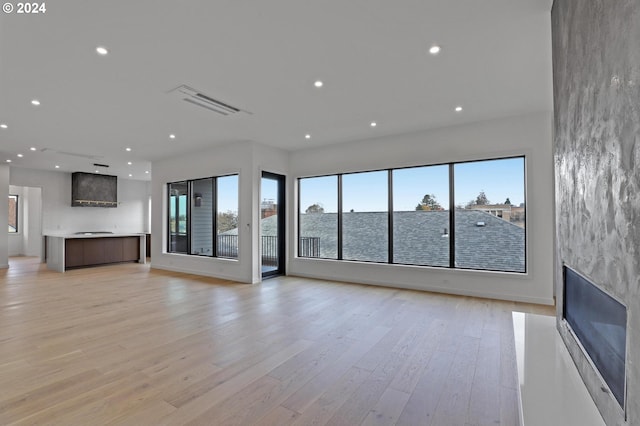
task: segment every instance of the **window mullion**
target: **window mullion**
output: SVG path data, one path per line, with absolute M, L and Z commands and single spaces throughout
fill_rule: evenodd
M 213 177 L 212 182 L 211 192 L 212 200 L 212 240 L 213 244 L 212 245 L 213 257 L 218 257 L 218 235 L 217 237 L 218 222 L 217 217 L 218 219 L 218 179 Z
M 449 268 L 455 268 L 455 193 L 454 178 L 455 180 L 454 171 L 454 164 L 450 162 L 449 167 L 449 234 Z
M 394 263 L 393 252 L 393 243 L 394 239 L 393 228 L 393 213 L 394 209 L 393 202 L 393 170 L 389 168 L 388 173 L 388 263 Z
M 339 173 L 338 178 L 338 198 L 337 209 L 338 213 L 337 218 L 337 227 L 338 231 L 337 240 L 337 259 L 342 261 L 343 257 L 343 211 L 342 188 L 342 179 L 343 175 Z

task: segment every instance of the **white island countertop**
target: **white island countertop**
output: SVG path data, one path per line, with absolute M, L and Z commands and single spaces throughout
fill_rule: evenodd
M 46 237 L 50 237 L 70 239 L 81 238 L 93 238 L 114 237 L 118 237 L 141 236 L 146 235 L 146 233 L 121 233 L 99 232 L 78 232 L 76 233 L 48 233 L 43 235 Z

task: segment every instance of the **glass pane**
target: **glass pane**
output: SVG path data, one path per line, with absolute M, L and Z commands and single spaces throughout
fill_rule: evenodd
M 234 258 L 238 258 L 238 175 L 220 177 L 217 180 L 217 252 L 218 257 Z
M 188 227 L 187 220 L 188 216 L 187 209 L 187 201 L 188 187 L 187 182 L 169 183 L 169 244 L 168 251 L 178 253 L 187 253 L 187 249 L 188 237 L 187 233 Z
M 438 266 L 449 267 L 449 169 L 448 165 L 421 167 L 393 170 L 393 262 L 405 264 Z
M 299 257 L 313 257 L 337 259 L 337 250 L 338 222 L 337 211 L 338 191 L 337 176 L 320 177 L 299 179 L 299 186 L 300 207 L 299 218 Z
M 8 200 L 8 233 L 18 233 L 18 195 L 9 195 Z
M 213 186 L 214 178 L 194 180 L 192 183 L 191 218 L 191 254 L 207 256 L 213 256 Z
M 278 261 L 278 206 L 277 202 L 278 198 L 278 183 L 275 179 L 262 178 L 262 184 L 261 191 L 262 199 L 260 212 L 261 212 L 262 272 L 277 271 L 279 266 Z
M 455 175 L 455 266 L 462 268 L 518 272 L 525 272 L 525 194 L 524 157 L 483 161 L 456 164 L 454 169 Z
M 344 175 L 342 179 L 343 209 L 343 259 L 382 262 L 388 262 L 388 171 L 377 171 Z

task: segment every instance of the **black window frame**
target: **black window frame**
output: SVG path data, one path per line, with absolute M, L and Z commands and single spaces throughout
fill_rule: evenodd
M 356 262 L 375 263 L 392 263 L 393 255 L 392 240 L 389 239 L 392 238 L 393 229 L 388 227 L 393 226 L 393 221 L 391 217 L 392 213 L 389 207 L 393 208 L 392 199 L 393 192 L 391 186 L 389 188 L 391 169 L 381 169 L 379 170 L 363 171 L 344 173 L 340 174 L 339 185 L 340 185 L 339 190 L 340 198 L 338 214 L 339 243 L 339 258 L 333 260 L 340 260 Z M 387 262 L 377 261 L 373 260 L 353 259 L 343 257 L 344 227 L 343 214 L 344 216 L 343 205 L 343 176 L 367 173 L 375 173 L 377 172 L 387 172 L 387 213 L 387 248 Z
M 517 155 L 452 162 L 426 164 L 403 167 L 376 169 L 351 172 L 304 176 L 297 177 L 298 203 L 297 220 L 297 257 L 301 259 L 317 259 L 334 261 L 400 265 L 460 270 L 511 273 L 525 276 L 528 272 L 528 253 L 529 233 L 527 225 L 528 214 L 527 187 L 527 155 Z M 510 159 L 523 159 L 524 229 L 524 267 L 522 271 L 465 267 L 455 266 L 455 214 L 456 210 L 455 201 L 455 165 L 488 161 L 507 160 Z M 431 265 L 420 265 L 395 262 L 393 256 L 393 171 L 398 170 L 443 165 L 449 166 L 449 266 Z M 371 172 L 384 171 L 389 172 L 388 185 L 388 235 L 389 241 L 388 262 L 343 259 L 342 242 L 343 209 L 342 176 L 351 174 Z M 300 202 L 301 180 L 311 178 L 326 177 L 328 176 L 337 176 L 338 194 L 337 204 L 338 208 L 337 241 L 338 241 L 337 258 L 328 258 L 303 256 L 301 252 L 300 235 L 301 218 L 302 212 Z
M 239 183 L 239 173 L 229 174 L 169 182 L 166 184 L 167 198 L 167 228 L 166 226 L 167 238 L 166 253 L 171 254 L 177 254 L 197 257 L 210 258 L 219 258 L 233 260 L 239 260 L 239 250 L 237 250 L 236 256 L 220 256 L 219 251 L 217 234 L 218 224 L 218 179 L 226 177 L 234 176 L 238 177 Z M 191 245 L 193 236 L 192 221 L 192 202 L 195 196 L 193 185 L 196 181 L 208 180 L 212 179 L 212 212 L 211 216 L 212 224 L 212 250 L 211 254 L 191 253 Z M 171 191 L 172 185 L 185 184 L 187 188 L 186 215 L 186 251 L 177 251 L 172 249 L 171 226 L 171 208 L 172 198 Z M 176 197 L 176 217 L 178 217 L 179 211 L 179 202 Z M 178 224 L 176 220 L 176 231 Z
M 189 181 L 175 181 L 167 184 L 167 198 L 168 202 L 167 219 L 168 217 L 167 226 L 167 253 L 186 254 L 190 254 L 190 222 L 191 224 L 190 216 L 189 197 L 190 189 Z M 172 196 L 175 200 L 175 235 L 180 236 L 179 223 L 180 212 L 179 203 L 179 196 L 173 196 L 171 193 L 172 189 L 172 185 L 179 185 L 177 184 L 186 185 L 187 189 L 187 201 L 185 204 L 186 210 L 185 214 L 186 228 L 184 235 L 186 239 L 186 246 L 184 251 L 178 251 L 172 248 L 171 212 Z

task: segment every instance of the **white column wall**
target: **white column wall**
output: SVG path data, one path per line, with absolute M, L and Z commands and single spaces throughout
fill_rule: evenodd
M 8 200 L 9 191 L 10 169 L 8 165 L 0 165 L 0 199 Z M 8 233 L 3 233 L 4 234 L 0 239 L 0 269 L 8 268 L 8 262 L 9 242 Z M 0 223 L 8 224 L 8 207 L 6 208 L 0 208 Z
M 22 215 L 25 225 L 23 236 L 23 254 L 26 256 L 37 256 L 42 257 L 44 248 L 42 233 L 42 189 L 38 187 L 25 187 L 23 192 L 24 196 L 24 210 Z
M 9 185 L 9 195 L 18 195 L 18 232 L 8 234 L 8 256 L 16 256 L 24 254 L 24 249 L 25 229 L 28 229 L 28 222 L 25 222 L 25 202 L 23 188 L 12 185 Z M 25 232 L 28 236 L 28 231 Z

